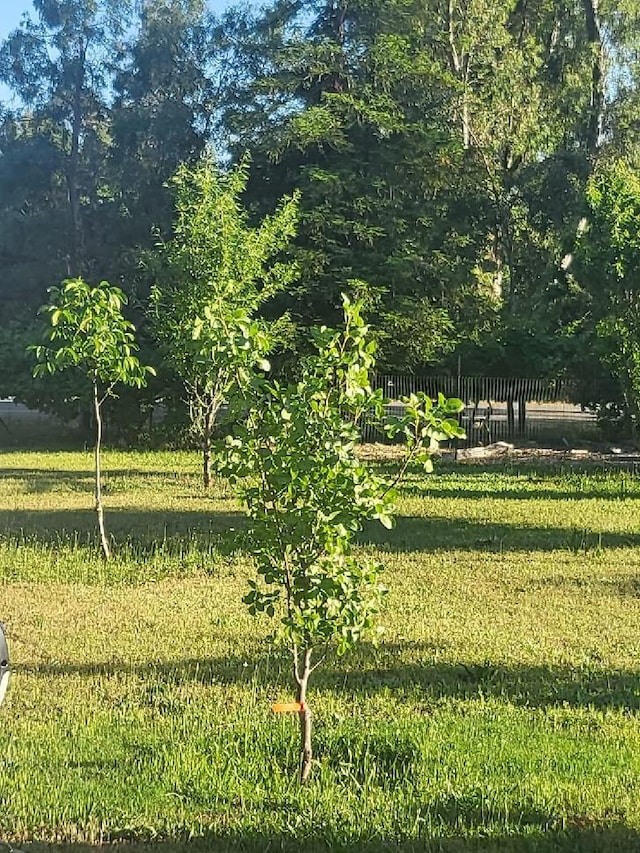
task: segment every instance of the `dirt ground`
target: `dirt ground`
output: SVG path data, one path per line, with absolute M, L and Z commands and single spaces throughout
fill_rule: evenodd
M 464 465 L 511 464 L 530 464 L 556 466 L 564 465 L 630 468 L 640 467 L 640 452 L 633 448 L 610 445 L 568 447 L 559 449 L 531 445 L 516 446 L 500 442 L 484 447 L 461 449 L 457 452 L 450 450 L 444 450 L 434 454 L 434 458 L 438 457 L 447 462 Z M 371 461 L 390 461 L 402 459 L 403 454 L 402 447 L 398 445 L 366 444 L 361 447 L 361 458 Z

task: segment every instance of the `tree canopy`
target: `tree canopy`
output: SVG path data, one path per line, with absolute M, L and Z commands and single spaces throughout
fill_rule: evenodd
M 589 182 L 616 160 L 635 173 L 638 163 L 640 2 L 523 0 L 276 0 L 265 8 L 237 7 L 215 17 L 202 0 L 168 0 L 140 4 L 122 0 L 34 0 L 32 12 L 0 46 L 0 78 L 17 96 L 0 110 L 0 301 L 11 313 L 17 337 L 25 332 L 51 281 L 77 276 L 111 280 L 126 290 L 137 321 L 145 316 L 154 273 L 146 260 L 159 242 L 166 245 L 174 236 L 175 173 L 198 163 L 205 152 L 224 173 L 251 156 L 243 198 L 249 228 L 271 213 L 277 199 L 300 192 L 299 222 L 292 250 L 300 278 L 269 306 L 273 316 L 287 312 L 295 325 L 332 324 L 340 317 L 340 293 L 346 281 L 355 281 L 379 345 L 380 368 L 401 371 L 449 370 L 460 362 L 466 372 L 558 377 L 576 374 L 598 338 L 597 325 L 581 323 L 589 296 L 566 259 L 575 255 L 580 222 L 590 212 Z M 141 345 L 154 346 L 142 322 Z

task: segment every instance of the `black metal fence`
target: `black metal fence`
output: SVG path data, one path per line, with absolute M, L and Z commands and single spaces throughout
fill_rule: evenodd
M 503 402 L 512 401 L 519 401 L 543 403 L 574 402 L 576 398 L 576 389 L 573 383 L 562 380 L 465 376 L 449 376 L 381 375 L 374 378 L 374 387 L 383 389 L 387 397 L 393 399 L 421 391 L 435 398 L 440 391 L 447 397 L 458 397 L 468 404 L 483 401 Z
M 467 434 L 466 446 L 483 445 L 502 440 L 525 440 L 553 442 L 598 438 L 596 416 L 576 402 L 576 388 L 568 381 L 542 379 L 459 376 L 432 376 L 380 375 L 375 378 L 374 387 L 381 388 L 390 402 L 388 409 L 389 413 L 402 410 L 401 398 L 421 391 L 436 399 L 439 391 L 447 397 L 459 397 L 466 405 L 459 419 Z M 379 425 L 365 424 L 361 434 L 364 442 L 385 442 L 386 438 Z

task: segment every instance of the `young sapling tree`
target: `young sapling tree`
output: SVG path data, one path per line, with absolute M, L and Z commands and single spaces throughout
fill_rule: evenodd
M 96 427 L 95 458 L 95 507 L 102 550 L 106 560 L 111 557 L 109 542 L 105 530 L 101 482 L 101 449 L 103 430 L 102 407 L 108 398 L 115 395 L 115 387 L 120 384 L 143 388 L 149 374 L 156 373 L 152 367 L 142 365 L 136 355 L 135 328 L 121 313 L 127 300 L 124 292 L 104 281 L 94 288 L 80 278 L 65 280 L 60 287 L 49 288 L 50 302 L 40 310 L 47 316 L 46 343 L 29 346 L 37 360 L 33 376 L 43 376 L 70 369 L 81 371 L 91 384 L 93 412 Z
M 301 739 L 300 782 L 307 782 L 312 763 L 311 714 L 307 701 L 310 676 L 332 647 L 341 655 L 376 630 L 376 619 L 385 591 L 380 579 L 381 563 L 353 552 L 353 538 L 367 520 L 376 519 L 388 528 L 392 527 L 395 478 L 390 482 L 367 466 L 358 456 L 359 424 L 364 417 L 382 417 L 385 406 L 381 391 L 373 391 L 370 378 L 375 359 L 375 345 L 361 316 L 361 306 L 344 297 L 345 326 L 341 332 L 322 327 L 314 332 L 316 353 L 302 362 L 298 379 L 288 385 L 256 376 L 248 415 L 226 440 L 220 468 L 234 481 L 239 481 L 251 522 L 246 541 L 254 559 L 258 575 L 245 599 L 251 613 L 263 612 L 279 618 L 281 633 L 291 653 Z M 412 461 L 430 466 L 429 452 L 438 441 L 464 435 L 455 417 L 463 403 L 440 396 L 436 403 L 421 394 L 405 400 L 405 414 L 386 423 L 389 435 L 404 434 L 408 451 L 400 475 Z
M 248 161 L 244 160 L 228 174 L 221 174 L 211 159 L 205 159 L 194 167 L 182 165 L 172 181 L 176 191 L 176 211 L 173 239 L 160 246 L 158 280 L 152 295 L 153 324 L 156 336 L 169 362 L 184 384 L 188 399 L 192 429 L 200 441 L 203 454 L 203 482 L 206 489 L 210 485 L 213 438 L 221 407 L 250 381 L 254 368 L 269 368 L 265 356 L 271 344 L 266 325 L 256 318 L 261 306 L 295 280 L 298 271 L 295 265 L 279 262 L 278 257 L 286 248 L 295 233 L 298 203 L 296 195 L 282 200 L 274 214 L 265 218 L 257 227 L 251 227 L 241 199 L 249 177 Z

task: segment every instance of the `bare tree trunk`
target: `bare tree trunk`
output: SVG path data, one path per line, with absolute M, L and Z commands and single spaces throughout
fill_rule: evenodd
M 81 265 L 82 247 L 82 232 L 80 208 L 79 173 L 80 151 L 80 140 L 83 122 L 82 105 L 82 91 L 84 83 L 86 52 L 86 47 L 82 44 L 77 57 L 76 77 L 74 84 L 73 102 L 71 127 L 71 147 L 66 178 L 69 205 L 71 234 L 70 239 L 70 250 L 68 262 L 68 275 L 77 276 L 82 273 Z
M 305 784 L 308 780 L 312 765 L 312 714 L 306 703 L 306 695 L 309 676 L 311 672 L 311 649 L 305 649 L 302 672 L 299 671 L 296 652 L 295 677 L 298 687 L 297 700 L 300 705 L 299 717 L 300 723 L 301 756 L 300 765 L 300 783 Z
M 212 458 L 211 447 L 211 436 L 208 430 L 205 430 L 203 437 L 203 482 L 204 488 L 208 490 L 211 484 L 211 462 Z
M 592 65 L 591 97 L 587 135 L 587 143 L 588 149 L 591 153 L 595 152 L 600 143 L 603 130 L 605 99 L 605 81 L 606 77 L 605 60 L 605 52 L 598 10 L 598 0 L 583 0 L 585 16 L 585 22 L 588 40 L 594 47 L 594 53 Z
M 470 67 L 469 69 L 470 59 L 469 54 L 465 52 L 464 48 L 459 49 L 456 45 L 456 36 L 454 19 L 455 11 L 453 0 L 449 0 L 448 7 L 448 35 L 450 52 L 449 59 L 452 70 L 461 82 L 463 87 L 462 97 L 461 116 L 463 146 L 465 150 L 471 149 L 471 134 L 468 86 Z
M 203 426 L 202 440 L 203 460 L 203 484 L 205 489 L 209 490 L 212 479 L 212 443 L 217 415 L 218 407 L 215 403 L 210 403 L 206 411 Z
M 105 560 L 109 560 L 111 556 L 110 548 L 105 529 L 101 490 L 101 458 L 102 424 L 100 400 L 99 401 L 97 379 L 93 379 L 93 391 L 94 413 L 96 424 L 95 467 L 95 508 L 97 516 L 98 526 L 102 548 Z

